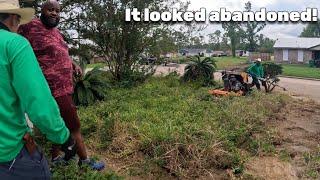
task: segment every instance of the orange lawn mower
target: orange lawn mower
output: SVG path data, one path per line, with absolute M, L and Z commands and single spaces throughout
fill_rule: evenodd
M 220 89 L 209 90 L 209 94 L 211 94 L 218 97 L 229 96 L 244 96 L 249 94 L 252 90 L 253 84 L 249 83 L 249 79 L 250 75 L 248 73 L 244 72 L 227 71 L 223 71 L 222 74 L 222 78 L 224 86 L 224 88 Z M 262 83 L 262 84 L 265 88 L 266 92 L 268 93 L 273 91 L 275 87 L 279 87 L 286 91 L 286 89 L 285 88 L 278 85 L 279 80 L 277 77 L 273 78 L 268 77 L 266 78 L 259 78 L 259 79 Z

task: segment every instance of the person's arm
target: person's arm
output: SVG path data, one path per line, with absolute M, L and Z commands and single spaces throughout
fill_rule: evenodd
M 49 88 L 45 78 L 40 68 L 33 51 L 30 45 L 27 40 L 20 36 L 17 36 L 10 42 L 7 50 L 10 58 L 9 60 L 11 65 L 12 77 L 13 77 L 12 82 L 13 88 L 14 88 L 22 106 L 23 110 L 27 113 L 31 120 L 38 129 L 51 141 L 57 144 L 62 144 L 66 142 L 70 136 L 70 132 L 66 127 L 60 115 L 58 107 L 55 100 L 52 96 Z
M 264 69 L 262 65 L 261 66 L 261 78 L 264 78 Z
M 255 65 L 254 64 L 252 65 L 247 69 L 247 73 L 251 75 L 251 76 L 256 75 L 252 72 L 252 68 L 253 69 Z
M 83 74 L 83 72 L 80 66 L 73 61 L 72 60 L 72 65 L 74 74 L 77 76 L 82 76 Z

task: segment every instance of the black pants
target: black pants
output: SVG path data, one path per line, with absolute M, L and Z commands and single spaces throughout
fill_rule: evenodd
M 25 147 L 22 148 L 22 149 L 15 159 L 9 162 L 4 163 L 0 163 L 0 179 L 3 180 L 49 180 L 51 177 L 50 169 L 49 169 L 47 160 L 46 159 L 42 153 L 38 150 L 36 150 L 31 156 Z
M 252 85 L 257 87 L 258 91 L 259 90 L 261 89 L 260 84 L 260 83 L 257 77 L 252 76 L 253 80 Z

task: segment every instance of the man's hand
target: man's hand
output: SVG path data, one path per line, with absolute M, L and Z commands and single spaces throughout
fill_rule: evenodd
M 259 77 L 258 79 L 263 82 L 266 82 L 266 79 L 264 78 Z
M 65 154 L 64 160 L 68 161 L 69 160 L 75 156 L 77 151 L 76 144 L 75 140 L 73 139 L 71 135 L 70 135 L 67 141 L 63 144 L 62 143 L 61 149 Z
M 81 67 L 74 62 L 72 63 L 74 74 L 77 76 L 82 76 L 83 75 L 83 71 L 82 71 Z

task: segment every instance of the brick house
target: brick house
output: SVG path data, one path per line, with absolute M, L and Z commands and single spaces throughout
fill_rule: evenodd
M 276 62 L 281 63 L 300 64 L 307 63 L 310 61 L 308 60 L 320 59 L 320 38 L 278 38 L 274 46 L 274 58 Z

